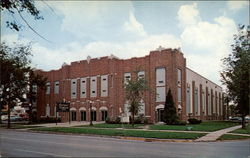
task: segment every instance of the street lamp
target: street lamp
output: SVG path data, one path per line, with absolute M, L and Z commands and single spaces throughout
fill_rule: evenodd
M 92 119 L 92 114 L 91 116 L 92 112 L 92 103 L 93 103 L 90 99 L 89 103 L 90 109 L 90 122 L 89 126 L 93 126 Z

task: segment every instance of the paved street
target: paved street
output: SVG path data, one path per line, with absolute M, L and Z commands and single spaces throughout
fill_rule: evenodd
M 242 158 L 250 156 L 250 140 L 240 141 L 216 142 L 200 142 L 186 143 L 166 142 L 162 143 L 158 142 L 151 142 L 131 141 L 112 138 L 107 138 L 86 136 L 45 134 L 4 130 L 1 130 L 1 144 L 0 148 L 2 156 L 38 157 L 54 156 L 59 157 L 132 157 L 209 157 Z

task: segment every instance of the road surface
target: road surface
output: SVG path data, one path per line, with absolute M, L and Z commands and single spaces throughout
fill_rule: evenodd
M 247 158 L 250 154 L 250 140 L 238 141 L 216 142 L 189 142 L 185 143 L 169 142 L 148 142 L 136 141 L 122 140 L 114 138 L 109 138 L 89 136 L 66 135 L 60 134 L 49 134 L 39 133 L 23 132 L 11 130 L 5 130 L 1 129 L 0 134 L 0 143 L 1 156 L 17 157 L 188 157 L 192 158 L 199 157 L 212 157 L 235 158 Z

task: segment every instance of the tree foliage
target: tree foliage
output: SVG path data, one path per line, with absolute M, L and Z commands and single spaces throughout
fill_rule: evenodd
M 18 15 L 22 16 L 22 13 L 25 12 L 29 13 L 30 15 L 34 17 L 35 20 L 43 19 L 42 15 L 41 17 L 40 15 L 40 11 L 35 7 L 34 2 L 33 0 L 1 0 L 1 10 L 7 10 L 7 11 L 12 17 L 12 21 L 6 21 L 7 27 L 16 31 L 19 31 L 21 27 L 21 26 L 17 21 L 15 17 L 15 13 L 20 14 Z
M 244 25 L 240 25 L 238 30 L 238 34 L 234 35 L 234 44 L 232 44 L 232 53 L 227 57 L 223 59 L 224 70 L 221 74 L 222 78 L 222 82 L 227 86 L 229 99 L 230 98 L 236 105 L 236 113 L 241 114 L 242 118 L 242 128 L 245 128 L 245 116 L 249 114 L 249 105 L 250 75 L 250 25 L 246 28 Z
M 174 103 L 172 94 L 170 88 L 166 97 L 164 111 L 164 122 L 167 124 L 175 124 L 177 122 L 178 118 L 175 105 Z
M 4 43 L 1 43 L 0 50 L 0 71 L 1 75 L 0 82 L 0 90 L 1 106 L 6 103 L 8 106 L 8 115 L 10 115 L 10 109 L 14 107 L 19 100 L 24 100 L 24 94 L 28 94 L 32 85 L 29 84 L 33 83 L 31 84 L 39 83 L 40 85 L 40 81 L 44 79 L 37 75 L 32 75 L 33 73 L 32 69 L 30 65 L 31 61 L 30 59 L 31 53 L 31 45 L 16 44 L 12 47 L 9 46 Z M 10 124 L 8 121 L 8 126 L 10 126 Z
M 144 92 L 147 90 L 149 90 L 149 88 L 147 84 L 147 81 L 143 78 L 139 78 L 136 80 L 127 80 L 125 86 L 126 99 L 127 99 L 130 106 L 128 108 L 129 112 L 131 112 L 132 117 L 131 119 L 133 128 L 134 126 L 134 121 L 135 115 L 137 115 L 141 107 L 142 106 L 141 101 L 143 97 Z

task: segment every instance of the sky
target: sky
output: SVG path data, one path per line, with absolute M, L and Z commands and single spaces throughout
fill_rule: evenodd
M 221 59 L 227 56 L 231 51 L 231 44 L 233 44 L 233 35 L 237 33 L 237 28 L 238 24 L 242 24 L 249 25 L 249 1 L 90 1 L 35 1 L 35 5 L 39 10 L 45 20 L 36 20 L 26 12 L 22 14 L 32 27 L 47 40 L 41 38 L 28 28 L 18 15 L 14 16 L 22 27 L 21 31 L 17 32 L 6 28 L 6 20 L 14 18 L 4 10 L 1 14 L 1 42 L 5 42 L 11 44 L 14 42 L 27 43 L 31 42 L 33 54 L 32 59 L 32 65 L 38 69 L 49 70 L 62 68 L 61 67 L 64 62 L 69 64 L 74 61 L 85 60 L 89 54 L 92 58 L 98 57 L 107 56 L 112 54 L 122 59 L 126 59 L 134 57 L 141 57 L 149 54 L 149 52 L 161 46 L 165 48 L 180 48 L 187 60 L 187 66 L 217 84 L 221 85 L 219 72 L 223 69 Z

